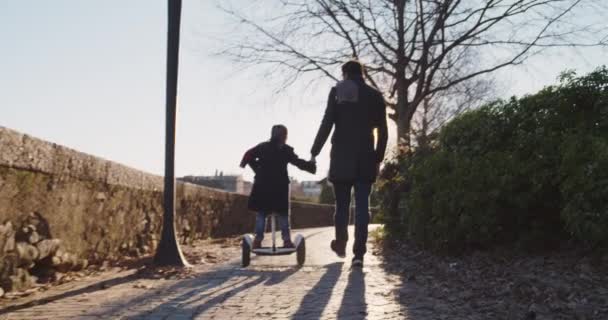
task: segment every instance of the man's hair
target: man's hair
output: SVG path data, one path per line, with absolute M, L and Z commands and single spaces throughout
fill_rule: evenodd
M 271 139 L 275 139 L 281 136 L 286 134 L 287 132 L 288 131 L 286 126 L 279 124 L 278 125 L 274 125 L 271 130 Z
M 353 77 L 361 77 L 363 74 L 363 66 L 359 61 L 355 60 L 351 60 L 343 64 L 341 68 L 343 73 Z

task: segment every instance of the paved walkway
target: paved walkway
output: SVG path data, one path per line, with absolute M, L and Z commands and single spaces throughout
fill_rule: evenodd
M 8 313 L 0 311 L 0 319 L 228 319 L 232 320 L 245 319 L 406 319 L 405 313 L 393 295 L 394 290 L 400 287 L 399 278 L 384 273 L 375 257 L 368 253 L 364 270 L 350 269 L 350 255 L 343 259 L 338 258 L 328 249 L 328 244 L 333 235 L 333 228 L 318 228 L 299 231 L 306 236 L 307 256 L 304 267 L 296 268 L 296 255 L 271 257 L 253 257 L 251 265 L 247 268 L 240 268 L 240 258 L 219 266 L 194 265 L 183 277 L 174 278 L 142 277 L 126 271 L 118 277 L 68 292 L 64 292 L 40 305 L 19 309 Z

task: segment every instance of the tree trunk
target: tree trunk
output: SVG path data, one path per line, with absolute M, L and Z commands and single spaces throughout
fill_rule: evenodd
M 409 148 L 410 142 L 409 136 L 410 126 L 408 119 L 407 121 L 408 95 L 407 97 L 409 84 L 406 81 L 406 68 L 408 63 L 405 52 L 405 0 L 395 0 L 395 5 L 397 16 L 397 27 L 396 31 L 397 39 L 397 49 L 396 80 L 396 84 L 397 102 L 395 107 L 397 127 L 397 141 L 398 147 L 404 146 Z
M 407 108 L 411 107 L 407 100 L 407 87 L 397 89 L 397 102 L 395 108 L 396 117 L 397 137 L 397 143 L 399 148 L 405 148 L 405 150 L 409 150 L 410 144 L 410 131 L 411 127 L 410 120 L 411 122 L 410 112 Z
M 422 110 L 423 112 L 421 122 L 421 127 L 419 131 L 416 135 L 417 146 L 422 149 L 427 150 L 429 146 L 429 120 L 430 102 L 428 98 L 424 98 L 423 101 Z
M 409 150 L 410 144 L 410 124 L 407 118 L 406 112 L 400 112 L 397 117 L 397 130 L 398 146 L 407 150 Z
M 407 99 L 406 93 L 407 89 L 402 87 L 397 90 L 397 102 L 395 106 L 395 113 L 393 119 L 395 120 L 397 132 L 397 139 L 398 153 L 409 152 L 410 140 L 410 121 L 408 120 Z M 396 188 L 391 194 L 390 201 L 388 205 L 389 210 L 386 223 L 389 228 L 398 228 L 400 224 L 400 218 L 399 205 L 401 197 L 400 191 Z M 398 154 L 397 159 L 403 159 L 402 154 Z

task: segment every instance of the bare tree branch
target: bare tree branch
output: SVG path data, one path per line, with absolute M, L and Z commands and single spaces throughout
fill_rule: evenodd
M 555 48 L 608 46 L 608 26 L 604 22 L 602 14 L 608 13 L 608 6 L 600 0 L 281 0 L 258 2 L 258 9 L 236 10 L 230 8 L 228 0 L 222 2 L 223 11 L 245 30 L 232 44 L 227 45 L 222 54 L 241 63 L 278 68 L 273 70 L 285 77 L 281 90 L 290 86 L 305 74 L 314 73 L 337 81 L 336 71 L 339 65 L 352 58 L 360 59 L 366 66 L 365 78 L 383 93 L 390 109 L 389 118 L 396 121 L 399 138 L 409 135 L 413 119 L 419 106 L 424 103 L 428 112 L 435 112 L 438 119 L 459 111 L 450 101 L 468 105 L 465 101 L 476 101 L 485 90 L 475 90 L 475 86 L 485 87 L 489 82 L 487 76 L 502 68 L 523 63 L 530 57 Z M 430 128 L 442 122 L 436 121 L 425 124 Z M 270 5 L 273 10 L 261 10 Z M 596 14 L 595 19 L 589 17 L 590 13 Z

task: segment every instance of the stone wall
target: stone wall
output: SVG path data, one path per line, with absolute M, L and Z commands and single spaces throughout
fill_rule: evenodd
M 142 172 L 117 163 L 105 160 L 0 127 L 0 286 L 7 290 L 15 289 L 9 278 L 43 264 L 59 269 L 81 268 L 89 263 L 118 259 L 126 255 L 137 256 L 152 252 L 155 248 L 159 238 L 162 219 L 162 177 Z M 176 223 L 181 242 L 186 242 L 199 238 L 228 236 L 253 231 L 254 215 L 246 209 L 247 197 L 194 185 L 178 182 L 176 186 Z M 292 203 L 292 224 L 294 228 L 332 225 L 333 206 L 302 203 Z

